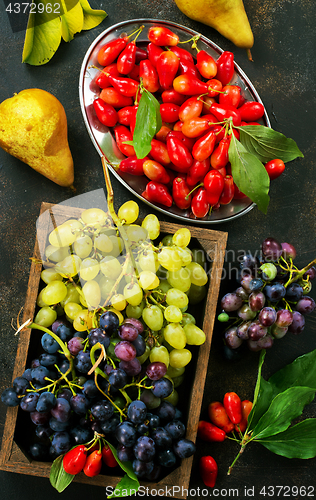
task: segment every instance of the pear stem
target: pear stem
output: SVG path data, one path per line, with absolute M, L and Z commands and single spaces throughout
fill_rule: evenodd
M 246 48 L 247 56 L 249 61 L 253 62 L 252 54 L 250 48 L 248 48 L 247 50 Z

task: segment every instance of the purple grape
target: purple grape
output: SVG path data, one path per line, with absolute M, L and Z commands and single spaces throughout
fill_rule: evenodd
M 242 299 L 244 301 L 248 299 L 249 293 L 247 293 L 245 289 L 241 286 L 235 290 L 236 295 Z
M 117 449 L 117 453 L 118 459 L 122 462 L 132 461 L 134 457 L 133 449 L 132 447 L 128 447 L 121 444 L 118 444 Z
M 275 324 L 271 327 L 271 331 L 274 336 L 275 337 L 279 339 L 283 338 L 286 334 L 288 330 L 288 327 L 280 327 Z
M 241 270 L 242 268 L 243 275 L 250 274 L 256 274 L 253 272 L 255 272 L 258 266 L 259 262 L 257 257 L 249 253 L 247 253 L 242 256 L 242 260 L 240 264 Z
M 244 304 L 238 311 L 237 313 L 239 317 L 245 321 L 249 320 L 254 319 L 256 315 L 256 311 L 253 311 L 248 304 Z
M 57 400 L 53 393 L 49 392 L 44 392 L 40 394 L 40 395 L 36 405 L 36 410 L 39 412 L 49 412 L 56 405 L 57 401 Z
M 125 323 L 120 326 L 118 330 L 118 336 L 123 340 L 130 341 L 130 342 L 134 341 L 137 337 L 139 332 L 138 331 L 136 327 L 131 324 Z
M 153 461 L 149 461 L 145 462 L 138 459 L 134 459 L 132 463 L 133 470 L 136 476 L 140 478 L 143 478 L 152 473 L 152 472 L 154 468 L 154 463 Z
M 72 427 L 69 431 L 69 433 L 71 437 L 75 444 L 76 445 L 78 445 L 86 443 L 91 440 L 92 436 L 93 437 L 91 429 L 80 427 L 82 426 L 78 425 L 74 427 Z
M 30 417 L 32 421 L 35 425 L 44 425 L 48 423 L 50 418 L 50 414 L 49 412 L 45 412 L 33 411 L 35 412 L 30 412 Z
M 71 354 L 71 355 L 76 356 L 83 348 L 84 343 L 84 339 L 83 339 L 80 337 L 75 336 L 68 341 L 67 346 Z
M 31 412 L 36 410 L 36 406 L 39 398 L 39 394 L 37 393 L 29 393 L 25 395 L 20 402 L 20 406 L 24 411 Z
M 152 431 L 151 436 L 154 439 L 156 447 L 159 449 L 163 449 L 170 448 L 172 444 L 172 438 L 171 436 L 164 427 L 158 427 Z
M 185 431 L 186 431 L 185 425 L 181 421 L 177 420 L 173 420 L 173 421 L 167 423 L 165 427 L 165 428 L 170 435 L 171 435 L 172 439 L 179 439 L 185 435 Z
M 121 389 L 127 384 L 128 380 L 126 372 L 120 368 L 116 369 L 113 369 L 110 374 L 108 380 L 111 386 L 112 386 L 118 389 Z
M 288 331 L 296 335 L 301 333 L 304 329 L 305 325 L 305 319 L 303 315 L 298 311 L 293 311 L 293 320 L 291 324 L 288 328 Z
M 248 275 L 244 277 L 243 277 L 240 283 L 241 285 L 248 294 L 251 293 L 251 285 L 250 285 L 253 280 L 254 279 L 252 275 Z
M 151 390 L 144 389 L 141 395 L 140 399 L 145 403 L 147 408 L 151 410 L 155 409 L 156 408 L 160 405 L 161 401 L 161 399 L 154 396 Z
M 293 320 L 293 316 L 292 312 L 286 309 L 281 309 L 277 311 L 277 318 L 275 324 L 279 327 L 287 327 L 291 324 Z
M 136 441 L 136 429 L 132 423 L 128 421 L 124 421 L 119 424 L 118 425 L 115 430 L 115 436 L 118 442 L 126 447 L 130 447 L 134 445 Z
M 313 266 L 310 268 L 304 273 L 303 278 L 303 279 L 307 279 L 308 275 L 310 280 L 314 280 L 316 276 L 316 267 L 314 266 Z
M 146 349 L 146 343 L 143 337 L 139 334 L 138 334 L 135 340 L 132 341 L 132 343 L 136 349 L 136 356 L 138 357 L 143 355 Z
M 251 291 L 258 291 L 262 289 L 264 285 L 264 282 L 259 278 L 255 278 L 251 280 L 249 284 L 249 287 Z
M 119 368 L 123 370 L 128 374 L 126 375 L 133 376 L 131 377 L 138 375 L 141 371 L 142 368 L 140 363 L 138 359 L 134 358 L 133 360 L 127 361 L 122 360 L 119 364 Z
M 264 327 L 258 319 L 250 324 L 247 331 L 249 339 L 251 340 L 255 340 L 256 341 L 262 338 L 266 335 L 268 331 L 267 327 Z
M 251 323 L 251 321 L 247 321 L 242 323 L 237 327 L 237 335 L 240 339 L 245 340 L 246 340 L 249 338 L 247 330 Z
M 134 326 L 138 331 L 138 333 L 142 334 L 144 330 L 144 326 L 143 324 L 139 319 L 133 318 L 126 318 L 123 322 L 123 324 L 130 324 Z
M 224 336 L 226 345 L 232 349 L 236 349 L 241 346 L 242 342 L 243 342 L 241 338 L 238 337 L 237 332 L 237 327 L 231 327 L 225 332 Z
M 275 303 L 282 299 L 285 296 L 286 292 L 286 288 L 281 283 L 277 282 L 275 283 L 267 284 L 264 289 L 264 292 L 267 298 L 270 302 Z
M 63 398 L 67 400 L 68 401 L 70 401 L 72 394 L 71 390 L 67 388 L 63 388 L 58 392 L 58 396 L 59 398 Z
M 147 366 L 146 370 L 146 374 L 150 380 L 158 380 L 165 376 L 167 369 L 166 365 L 162 362 L 160 362 L 156 361 L 156 362 L 151 363 Z
M 295 309 L 299 312 L 304 315 L 312 313 L 314 310 L 316 305 L 314 299 L 308 296 L 305 296 L 299 300 L 296 305 Z
M 267 335 L 257 341 L 252 340 L 248 339 L 247 343 L 249 350 L 255 352 L 259 351 L 263 349 L 267 349 L 271 348 L 274 342 L 274 340 L 272 336 L 268 334 Z
M 159 406 L 155 411 L 155 414 L 159 416 L 160 420 L 165 421 L 163 422 L 168 422 L 174 419 L 175 418 L 176 410 L 175 408 L 170 402 L 163 400 Z
M 258 312 L 259 311 L 263 308 L 265 304 L 266 298 L 263 292 L 259 291 L 260 292 L 252 292 L 249 297 L 249 305 L 252 311 Z
M 105 331 L 107 334 L 111 335 L 115 332 L 116 332 L 119 326 L 119 319 L 117 314 L 111 311 L 106 311 L 100 316 L 99 323 L 101 329 Z
M 127 410 L 127 416 L 130 421 L 135 424 L 137 424 L 141 423 L 145 420 L 147 413 L 147 408 L 144 402 L 140 400 L 135 400 L 130 403 Z
M 70 405 L 72 409 L 76 414 L 81 415 L 85 415 L 89 409 L 90 403 L 89 399 L 83 394 L 78 393 L 78 394 L 72 396 L 70 400 Z
M 260 312 L 258 316 L 258 319 L 263 326 L 268 327 L 274 324 L 277 318 L 277 314 L 275 310 L 271 307 L 264 307 Z
M 286 298 L 290 301 L 296 302 L 302 298 L 303 294 L 303 288 L 300 284 L 293 282 L 294 283 L 290 283 L 286 289 Z
M 165 450 L 160 450 L 157 455 L 157 459 L 159 464 L 163 467 L 172 467 L 175 465 L 176 461 L 176 457 L 174 453 L 171 449 L 163 449 Z
M 222 309 L 226 312 L 230 312 L 238 310 L 242 305 L 243 303 L 242 298 L 238 297 L 236 293 L 232 292 L 233 293 L 229 293 L 225 294 L 221 300 L 221 305 Z
M 66 399 L 62 398 L 57 398 L 55 406 L 51 410 L 51 415 L 59 422 L 65 423 L 69 420 L 71 413 L 71 409 L 70 404 Z
M 103 330 L 100 329 L 102 328 L 96 328 L 91 330 L 88 336 L 89 342 L 90 347 L 92 347 L 98 342 L 104 346 L 106 349 L 109 345 L 111 340 L 109 335 L 106 335 Z
M 280 257 L 282 254 L 282 246 L 276 239 L 272 237 L 268 237 L 263 241 L 262 246 L 262 252 L 264 256 L 266 261 L 277 261 Z
M 30 385 L 28 380 L 27 380 L 23 377 L 16 377 L 13 381 L 13 382 L 12 386 L 17 395 L 25 395 L 26 393 L 26 389 L 30 388 Z
M 296 251 L 295 247 L 291 244 L 286 242 L 282 243 L 281 242 L 282 252 L 282 256 L 287 260 L 291 259 L 294 260 L 297 254 Z
M 182 459 L 187 458 L 191 456 L 195 453 L 196 449 L 195 445 L 192 441 L 185 438 L 180 438 L 173 446 L 173 450 L 176 456 L 177 456 Z
M 20 401 L 15 390 L 11 387 L 5 389 L 4 390 L 1 395 L 1 400 L 6 406 L 10 407 L 14 407 L 19 405 L 20 403 Z
M 92 405 L 90 410 L 92 415 L 100 422 L 103 422 L 107 420 L 112 416 L 114 412 L 114 408 L 110 401 L 106 400 L 102 400 L 97 402 Z
M 153 381 L 153 387 L 151 390 L 153 394 L 157 397 L 163 398 L 167 398 L 173 391 L 173 385 L 172 383 L 169 379 L 165 378 L 161 378 L 158 380 Z
M 87 374 L 92 367 L 92 364 L 89 350 L 85 351 L 81 350 L 76 356 L 74 360 L 74 364 L 76 369 L 81 373 Z
M 117 358 L 123 361 L 129 361 L 133 360 L 136 356 L 136 348 L 130 342 L 123 340 L 115 344 L 114 351 Z
M 68 433 L 66 432 L 56 432 L 53 437 L 52 442 L 52 446 L 55 451 L 60 455 L 66 452 L 70 449 L 71 445 L 70 437 Z
M 70 421 L 64 422 L 59 422 L 55 417 L 51 417 L 49 421 L 49 425 L 51 429 L 55 432 L 62 432 L 68 429 L 70 425 Z
M 144 462 L 148 462 L 152 460 L 154 457 L 156 452 L 154 440 L 151 437 L 147 436 L 140 436 L 137 440 L 135 445 L 134 448 L 134 454 L 136 458 L 136 459 L 140 460 Z

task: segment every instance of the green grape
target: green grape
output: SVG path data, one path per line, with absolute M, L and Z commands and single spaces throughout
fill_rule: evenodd
M 159 279 L 166 280 L 168 275 L 168 273 L 167 269 L 166 269 L 159 264 L 159 262 L 158 261 L 159 266 L 156 272 L 156 273 L 159 278 Z M 158 255 L 157 257 L 157 262 L 158 260 Z
M 191 262 L 190 264 L 185 267 L 189 271 L 192 284 L 199 286 L 203 286 L 204 285 L 208 282 L 208 278 L 206 273 L 202 266 L 199 264 L 195 262 Z
M 100 262 L 100 268 L 102 273 L 108 278 L 115 280 L 121 273 L 121 265 L 118 259 L 114 257 L 109 255 L 110 256 L 105 256 Z
M 73 327 L 78 331 L 84 331 L 89 330 L 92 328 L 93 324 L 93 314 L 92 310 L 91 312 L 87 309 L 81 309 L 75 317 L 73 323 Z
M 68 302 L 65 306 L 64 309 L 65 313 L 69 319 L 69 320 L 73 321 L 77 315 L 82 309 L 82 307 L 80 304 L 72 302 Z
M 192 284 L 189 291 L 188 295 L 190 303 L 190 304 L 194 305 L 201 302 L 205 297 L 207 293 L 207 287 L 205 286 L 199 286 Z
M 154 331 L 158 331 L 162 328 L 163 324 L 163 320 L 164 320 L 162 311 L 160 307 L 156 305 L 150 305 L 149 307 L 145 307 L 142 312 L 142 317 L 144 321 L 149 328 Z
M 139 208 L 138 204 L 134 201 L 130 200 L 126 202 L 119 208 L 118 213 L 118 217 L 119 217 L 121 221 L 125 221 L 126 224 L 131 224 L 136 221 L 139 215 Z
M 165 364 L 168 369 L 169 363 L 169 353 L 166 347 L 164 346 L 156 346 L 151 349 L 151 351 L 149 357 L 151 363 L 156 362 L 161 362 Z
M 200 248 L 195 248 L 191 250 L 192 254 L 192 261 L 197 263 L 201 265 L 204 269 L 206 262 L 206 255 L 204 250 Z
M 53 309 L 51 307 L 45 306 L 44 305 L 37 313 L 34 320 L 34 323 L 43 326 L 47 328 L 51 326 L 57 318 L 57 312 Z
M 177 251 L 179 255 L 183 266 L 185 266 L 191 263 L 192 261 L 192 253 L 190 249 L 186 247 L 185 248 L 177 247 Z
M 179 247 L 187 247 L 190 242 L 191 238 L 191 234 L 189 229 L 187 228 L 179 228 L 174 234 L 172 240 L 173 240 L 173 244 Z
M 169 323 L 164 329 L 163 333 L 164 335 L 165 340 L 175 349 L 183 349 L 185 346 L 187 342 L 186 340 L 186 336 L 184 330 L 180 324 L 178 323 Z
M 173 378 L 174 389 L 178 388 L 183 382 L 185 379 L 184 375 L 180 375 L 180 376 Z
M 36 302 L 38 306 L 42 308 L 42 307 L 46 307 L 48 305 L 43 301 L 42 297 L 44 289 L 42 289 L 39 293 L 37 297 L 37 301 Z
M 63 247 L 57 247 L 52 245 L 48 245 L 45 249 L 45 255 L 47 259 L 51 261 L 56 263 L 61 261 L 69 255 L 70 255 L 70 250 L 69 246 Z
M 166 375 L 170 377 L 171 378 L 176 378 L 184 374 L 185 372 L 185 367 L 178 368 L 172 367 L 174 366 L 169 365 Z
M 56 227 L 49 235 L 49 243 L 54 246 L 57 247 L 66 247 L 73 244 L 76 238 L 76 236 L 71 227 L 66 223 L 64 223 Z
M 100 304 L 101 298 L 101 293 L 99 285 L 96 280 L 88 280 L 84 285 L 82 289 L 85 299 L 89 309 L 93 309 L 97 308 Z
M 66 221 L 66 224 L 70 226 L 72 230 L 76 231 L 74 232 L 79 232 L 79 230 L 83 229 L 83 224 L 77 219 L 70 219 Z
M 130 283 L 136 279 L 136 275 L 135 270 L 130 260 L 127 263 L 127 267 L 125 263 L 126 256 L 123 257 L 124 261 L 121 265 L 125 265 L 125 268 L 124 279 L 126 283 Z
M 121 325 L 123 323 L 124 319 L 124 317 L 120 311 L 112 307 L 110 307 L 109 306 L 108 311 L 111 311 L 116 314 L 119 319 L 119 324 Z
M 156 292 L 165 294 L 169 291 L 168 290 L 172 288 L 172 287 L 168 282 L 167 280 L 162 280 L 161 282 L 160 280 L 159 286 L 153 291 Z
M 163 344 L 167 349 L 169 353 L 170 352 L 175 348 L 169 344 L 164 337 L 162 333 L 162 338 L 163 336 L 162 340 Z
M 166 296 L 166 301 L 168 305 L 173 305 L 182 308 L 188 305 L 189 300 L 188 297 L 183 291 L 176 288 L 171 288 L 167 291 Z
M 95 238 L 95 247 L 100 251 L 106 253 L 110 253 L 113 249 L 113 243 L 109 235 L 102 233 Z
M 146 400 L 146 406 L 149 411 L 159 407 L 161 403 L 161 398 L 154 396 L 151 390 L 145 389 L 144 391 L 143 389 L 141 396 L 141 401 L 143 397 L 145 402 Z
M 90 254 L 92 250 L 93 245 L 92 240 L 89 236 L 78 236 L 73 246 L 74 248 L 74 252 L 82 259 L 83 259 L 87 258 Z
M 178 368 L 185 367 L 191 360 L 192 356 L 191 352 L 187 349 L 183 348 L 184 349 L 173 349 L 169 355 L 169 359 L 170 365 L 176 368 Z
M 98 261 L 97 260 L 90 257 L 83 259 L 80 266 L 80 279 L 81 279 L 85 281 L 93 280 L 98 274 L 100 269 L 100 265 Z
M 107 217 L 107 214 L 102 210 L 98 208 L 91 208 L 83 211 L 81 215 L 81 218 L 85 224 L 89 225 L 100 224 L 104 224 Z
M 156 215 L 152 214 L 148 214 L 144 219 L 142 222 L 142 227 L 146 229 L 148 233 L 149 239 L 154 240 L 159 236 L 160 232 L 160 225 L 159 220 Z
M 159 279 L 156 275 L 156 274 L 150 271 L 142 271 L 139 275 L 139 283 L 143 290 L 152 290 L 156 288 L 159 284 Z
M 219 314 L 217 318 L 219 320 L 217 321 L 224 322 L 228 322 L 229 320 L 229 315 L 225 312 L 223 312 Z
M 174 305 L 168 305 L 164 311 L 164 316 L 167 321 L 170 322 L 180 323 L 182 320 L 182 316 L 183 318 L 182 312 L 179 307 L 178 307 Z
M 64 314 L 64 310 L 62 306 L 60 305 L 62 304 L 56 304 L 58 305 L 54 306 L 54 308 L 57 314 L 57 316 L 63 316 Z
M 183 327 L 188 324 L 195 324 L 196 322 L 196 321 L 193 315 L 185 312 L 183 315 L 181 323 Z
M 86 310 L 88 307 L 88 305 L 85 299 L 85 297 L 82 293 L 80 296 L 80 303 Z
M 138 283 L 128 283 L 124 288 L 123 294 L 126 301 L 133 306 L 138 306 L 141 302 L 143 298 L 143 293 Z
M 150 271 L 156 273 L 159 267 L 159 264 L 157 254 L 151 250 L 147 250 L 139 254 L 137 261 L 138 269 L 145 271 Z
M 168 276 L 167 279 L 168 281 L 173 287 L 178 289 L 184 292 L 186 292 L 190 289 L 191 283 L 191 278 L 189 270 L 185 267 L 181 267 L 179 270 L 171 271 L 168 272 Z
M 185 313 L 187 311 L 188 307 L 188 305 L 184 306 L 186 307 L 180 308 L 180 309 L 182 313 Z M 186 293 L 187 295 L 187 292 Z
M 174 389 L 172 393 L 166 398 L 163 398 L 163 400 L 168 402 L 172 404 L 173 406 L 177 406 L 179 400 L 179 396 L 177 391 Z
M 116 294 L 111 297 L 111 304 L 113 308 L 119 311 L 123 311 L 126 307 L 127 303 L 125 299 L 123 294 Z
M 43 301 L 47 305 L 53 305 L 58 303 L 64 299 L 66 297 L 67 293 L 67 288 L 65 284 L 63 282 L 59 281 L 51 281 L 51 282 L 47 284 L 45 288 L 43 290 L 42 297 L 41 297 Z
M 114 257 L 118 257 L 121 253 L 123 251 L 124 245 L 123 239 L 121 237 L 114 235 L 110 235 L 109 238 L 111 242 L 113 247 L 111 251 L 111 255 Z
M 47 284 L 51 282 L 52 281 L 62 281 L 63 279 L 63 278 L 60 274 L 56 272 L 55 268 L 46 268 L 48 269 L 44 269 L 41 273 L 41 279 Z
M 60 303 L 63 308 L 68 302 L 74 302 L 79 304 L 80 302 L 80 295 L 79 291 L 81 290 L 81 287 L 77 285 L 76 287 L 72 282 L 66 284 L 67 290 L 67 294 L 65 298 Z
M 112 293 L 115 284 L 115 280 L 110 279 L 105 277 L 103 275 L 99 281 L 99 285 L 101 293 L 101 297 L 105 299 L 108 295 Z
M 146 239 L 148 236 L 147 230 L 139 225 L 132 224 L 128 226 L 125 226 L 127 236 L 130 241 L 133 242 L 137 243 Z
M 111 342 L 107 349 L 107 354 L 113 361 L 118 362 L 120 361 L 115 354 L 114 347 L 115 349 L 115 345 L 121 340 L 118 338 L 115 338 L 111 339 Z
M 173 235 L 169 234 L 163 237 L 162 242 L 163 246 L 172 246 L 173 244 Z
M 137 357 L 137 358 L 142 366 L 149 357 L 151 350 L 149 346 L 147 344 L 145 350 L 145 351 L 141 356 Z
M 127 317 L 138 319 L 142 317 L 142 312 L 145 306 L 145 302 L 143 299 L 142 301 L 139 305 L 135 306 L 133 306 L 130 304 L 127 305 L 125 312 Z
M 68 256 L 56 265 L 56 269 L 58 272 L 66 277 L 71 277 L 75 276 L 79 273 L 81 262 L 81 260 L 79 256 L 73 254 Z
M 185 333 L 187 344 L 192 345 L 201 345 L 205 342 L 206 338 L 206 336 L 204 332 L 194 324 L 190 323 L 183 327 Z
M 163 267 L 169 271 L 175 271 L 181 269 L 182 265 L 181 259 L 175 247 L 162 247 L 159 253 L 158 254 L 158 260 L 161 266 Z

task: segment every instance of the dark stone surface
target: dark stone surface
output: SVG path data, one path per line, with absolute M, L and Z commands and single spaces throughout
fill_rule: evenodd
M 305 156 L 288 164 L 282 177 L 273 182 L 271 188 L 271 200 L 267 216 L 255 209 L 247 215 L 228 224 L 215 225 L 214 229 L 229 232 L 227 255 L 221 289 L 221 296 L 229 287 L 229 275 L 235 258 L 243 250 L 255 251 L 265 237 L 272 235 L 281 241 L 290 241 L 298 251 L 297 266 L 303 266 L 315 258 L 315 233 L 316 207 L 315 203 L 316 155 L 315 130 L 316 125 L 315 62 L 316 37 L 314 23 L 316 11 L 314 0 L 270 0 L 244 1 L 256 40 L 252 51 L 254 63 L 248 61 L 244 50 L 236 48 L 213 29 L 189 19 L 180 12 L 172 0 L 113 0 L 106 2 L 91 1 L 91 7 L 105 9 L 109 15 L 99 27 L 75 36 L 71 43 L 62 43 L 52 60 L 46 66 L 34 67 L 21 63 L 24 35 L 23 31 L 13 33 L 7 15 L 1 2 L 0 39 L 0 102 L 25 88 L 39 87 L 52 93 L 62 102 L 68 118 L 69 142 L 75 164 L 75 186 L 79 195 L 104 186 L 100 159 L 89 138 L 82 119 L 78 95 L 78 78 L 83 57 L 90 44 L 106 28 L 121 21 L 140 17 L 171 20 L 194 29 L 208 37 L 224 49 L 233 51 L 237 62 L 253 82 L 266 107 L 273 128 L 294 139 Z M 71 193 L 41 176 L 24 164 L 0 150 L 0 229 L 1 233 L 0 274 L 0 329 L 1 333 L 0 354 L 1 391 L 10 384 L 18 340 L 11 326 L 24 302 L 36 230 L 35 225 L 42 201 L 58 203 L 70 197 Z M 225 474 L 238 451 L 238 445 L 228 440 L 222 444 L 206 444 L 199 441 L 192 471 L 191 488 L 204 487 L 198 472 L 198 461 L 201 455 L 211 455 L 218 461 L 219 469 L 217 485 L 220 498 L 231 498 L 230 489 L 237 489 L 241 498 L 262 498 L 261 488 L 281 486 L 293 488 L 288 495 L 292 498 L 301 498 L 294 487 L 315 487 L 315 459 L 304 461 L 287 459 L 273 454 L 257 444 L 248 447 L 229 477 Z M 231 364 L 222 359 L 220 352 L 221 328 L 216 324 L 202 411 L 202 417 L 206 417 L 207 404 L 214 400 L 221 400 L 227 391 L 236 391 L 242 399 L 251 399 L 256 379 L 258 355 L 249 353 L 241 361 Z M 97 496 L 103 499 L 106 495 L 102 489 L 74 483 L 61 495 L 54 491 L 48 480 L 9 473 L 0 472 L 1 495 L 4 500 L 20 498 L 24 500 L 51 500 L 63 497 L 81 499 Z M 298 356 L 315 349 L 316 317 L 310 316 L 305 331 L 301 336 L 285 336 L 267 355 L 263 373 L 266 378 Z M 130 193 L 112 177 L 116 208 L 131 197 Z M 316 417 L 316 407 L 314 401 L 305 412 L 307 416 Z M 1 406 L 0 430 L 2 431 L 6 410 Z M 148 213 L 148 206 L 140 202 L 141 215 Z M 254 494 L 244 491 L 254 487 Z M 287 490 L 283 490 L 279 496 L 284 497 Z

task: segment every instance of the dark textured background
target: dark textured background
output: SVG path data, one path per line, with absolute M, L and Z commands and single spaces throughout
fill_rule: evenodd
M 254 62 L 248 62 L 245 51 L 236 48 L 213 29 L 185 17 L 171 0 L 110 0 L 106 2 L 91 1 L 91 7 L 105 9 L 109 15 L 98 28 L 76 35 L 71 44 L 62 43 L 52 60 L 43 67 L 34 67 L 21 63 L 24 35 L 24 31 L 13 33 L 2 2 L 0 2 L 0 102 L 25 88 L 39 87 L 52 93 L 62 102 L 68 118 L 69 142 L 75 165 L 75 185 L 78 195 L 105 186 L 99 157 L 88 136 L 81 114 L 78 95 L 78 78 L 84 54 L 96 36 L 111 25 L 124 20 L 142 18 L 166 19 L 185 25 L 205 35 L 225 50 L 234 51 L 235 59 L 252 81 L 264 103 L 274 129 L 294 139 L 305 156 L 286 165 L 286 172 L 272 184 L 270 206 L 266 216 L 255 209 L 245 216 L 229 223 L 213 226 L 217 230 L 229 231 L 225 270 L 230 271 L 233 250 L 237 255 L 242 249 L 255 251 L 266 236 L 293 243 L 298 251 L 297 266 L 304 266 L 316 256 L 315 229 L 316 212 L 315 197 L 316 155 L 315 56 L 316 38 L 314 25 L 316 8 L 314 0 L 245 0 L 244 2 L 255 37 L 255 44 L 252 51 Z M 0 355 L 1 391 L 10 384 L 18 340 L 11 326 L 24 302 L 27 286 L 31 256 L 35 241 L 35 225 L 42 201 L 58 203 L 70 197 L 71 193 L 43 177 L 21 162 L 0 150 L 0 229 L 1 233 L 0 272 Z M 256 444 L 248 447 L 229 478 L 225 473 L 239 449 L 234 443 L 228 441 L 223 444 L 207 445 L 199 442 L 191 477 L 191 488 L 204 487 L 198 473 L 198 460 L 201 455 L 212 454 L 219 464 L 217 486 L 221 491 L 220 498 L 229 498 L 229 488 L 238 488 L 240 497 L 246 498 L 245 489 L 255 487 L 255 495 L 251 498 L 262 498 L 259 492 L 262 486 L 314 486 L 316 497 L 315 459 L 303 461 L 286 459 L 275 455 Z M 219 352 L 220 327 L 216 324 L 201 416 L 206 416 L 207 403 L 222 398 L 225 392 L 234 390 L 243 398 L 251 399 L 255 382 L 258 356 L 252 353 L 233 365 L 224 361 Z M 94 496 L 105 499 L 105 493 L 102 489 L 74 483 L 62 494 L 55 493 L 47 479 L 29 477 L 0 471 L 0 489 L 2 499 L 51 500 L 59 498 L 82 499 Z M 263 373 L 266 378 L 296 357 L 315 348 L 316 323 L 315 314 L 307 319 L 307 327 L 300 337 L 288 335 L 267 353 Z M 112 177 L 116 207 L 130 198 L 129 192 Z M 314 401 L 306 410 L 306 415 L 316 417 L 316 405 Z M 226 277 L 222 282 L 221 295 L 230 287 Z M 3 428 L 5 408 L 1 405 L 0 432 Z M 148 213 L 148 206 L 140 202 L 141 215 Z

